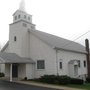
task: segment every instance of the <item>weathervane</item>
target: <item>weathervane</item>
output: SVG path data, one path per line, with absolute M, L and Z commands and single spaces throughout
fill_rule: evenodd
M 25 12 L 25 0 L 21 0 L 20 4 L 19 9 L 20 10 Z

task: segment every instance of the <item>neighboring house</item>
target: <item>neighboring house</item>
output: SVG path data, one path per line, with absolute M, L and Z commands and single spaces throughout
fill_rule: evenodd
M 35 29 L 35 25 L 32 22 L 32 16 L 28 14 L 24 11 L 22 9 L 18 9 L 13 15 L 13 22 L 14 23 L 10 24 L 9 38 L 9 40 L 7 43 L 2 49 L 0 54 L 1 72 L 4 72 L 6 77 L 10 77 L 11 82 L 12 81 L 12 77 L 22 78 L 26 77 L 29 79 L 38 78 L 41 76 L 46 74 L 51 75 L 51 74 L 58 75 L 69 75 L 67 76 L 78 78 L 85 79 L 85 78 L 87 74 L 87 69 L 86 52 L 85 47 L 81 45 L 78 43 L 68 40 L 43 32 L 39 31 Z

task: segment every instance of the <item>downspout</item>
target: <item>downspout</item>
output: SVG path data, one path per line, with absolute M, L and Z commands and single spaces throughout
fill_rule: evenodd
M 90 62 L 89 58 L 90 60 L 89 55 L 89 40 L 87 39 L 86 38 L 85 43 L 87 54 L 86 53 L 87 65 L 87 69 L 88 77 L 90 77 L 90 64 L 89 66 Z
M 56 74 L 59 75 L 58 70 L 58 51 L 55 47 L 56 55 Z

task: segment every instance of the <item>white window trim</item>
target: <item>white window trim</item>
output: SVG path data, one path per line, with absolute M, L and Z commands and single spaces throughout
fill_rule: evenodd
M 44 61 L 44 69 L 38 69 L 37 64 L 37 61 L 36 63 L 36 69 L 42 71 L 40 70 L 45 70 L 45 60 L 43 59 L 39 59 L 41 60 L 36 60 L 39 61 Z

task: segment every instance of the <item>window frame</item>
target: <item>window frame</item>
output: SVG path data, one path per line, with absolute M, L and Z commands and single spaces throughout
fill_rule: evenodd
M 37 70 L 44 70 L 45 68 L 45 60 L 37 60 Z M 41 65 L 40 66 L 40 64 L 41 64 Z
M 18 41 L 17 40 L 17 37 L 15 35 L 14 37 L 14 42 Z
M 27 24 L 25 23 L 23 23 L 23 27 L 27 27 Z
M 28 16 L 24 15 L 24 19 L 28 18 L 26 17 Z
M 14 19 L 17 20 L 17 16 L 15 16 Z
M 84 59 L 83 64 L 83 65 L 86 69 L 86 61 Z
M 63 69 L 63 62 L 61 60 L 59 63 L 59 69 Z
M 22 15 L 18 15 L 18 18 L 22 17 L 20 16 Z
M 30 17 L 28 17 L 29 22 L 30 21 Z
M 81 63 L 79 59 L 78 61 L 78 67 L 80 68 L 81 67 Z

